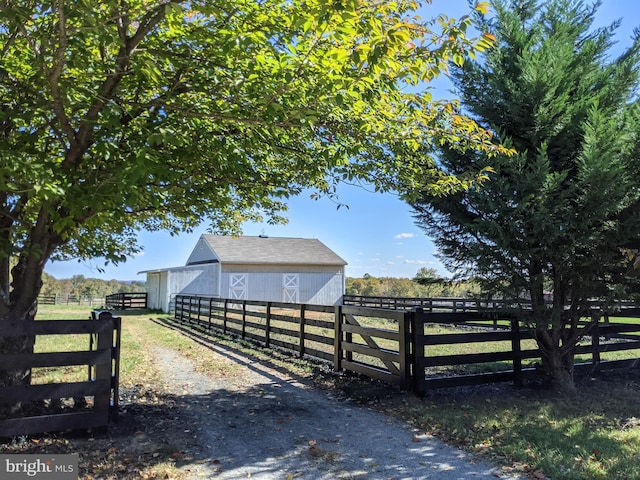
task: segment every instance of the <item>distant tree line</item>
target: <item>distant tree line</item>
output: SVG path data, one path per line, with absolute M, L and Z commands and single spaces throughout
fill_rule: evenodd
M 421 268 L 412 279 L 391 277 L 376 277 L 366 274 L 362 278 L 346 277 L 346 295 L 378 296 L 424 298 L 447 297 L 463 298 L 473 296 L 480 292 L 479 286 L 474 281 L 454 281 L 446 279 L 439 275 L 435 269 L 427 268 Z
M 133 281 L 105 280 L 93 278 L 87 278 L 82 275 L 75 275 L 68 279 L 57 279 L 49 274 L 44 273 L 43 278 L 43 286 L 41 291 L 41 295 L 54 295 L 59 294 L 80 297 L 102 298 L 115 293 L 142 292 L 146 292 L 146 283 L 143 281 Z

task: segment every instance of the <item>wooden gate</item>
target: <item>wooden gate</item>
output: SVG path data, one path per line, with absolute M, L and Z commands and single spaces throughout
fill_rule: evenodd
M 410 330 L 412 312 L 347 306 L 337 306 L 336 311 L 334 357 L 334 369 L 338 371 L 344 369 L 375 378 L 380 379 L 408 390 L 412 384 L 412 364 Z
M 40 406 L 32 409 L 33 415 L 16 418 L 0 419 L 0 437 L 6 437 L 72 429 L 82 429 L 106 426 L 117 411 L 118 399 L 118 376 L 120 351 L 121 319 L 104 312 L 89 320 L 59 320 L 3 323 L 0 338 L 31 336 L 36 337 L 50 335 L 87 335 L 87 350 L 59 352 L 0 354 L 0 370 L 15 370 L 87 365 L 85 381 L 65 381 L 15 386 L 0 386 L 0 405 L 33 404 Z M 57 403 L 62 400 L 75 403 L 74 408 L 63 408 L 51 413 L 45 409 L 47 403 Z

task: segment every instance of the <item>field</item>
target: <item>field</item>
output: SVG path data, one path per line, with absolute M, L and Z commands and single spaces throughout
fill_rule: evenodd
M 579 380 L 577 394 L 568 396 L 559 396 L 534 384 L 519 388 L 504 384 L 436 390 L 421 399 L 378 382 L 348 375 L 336 375 L 320 365 L 296 359 L 288 355 L 215 335 L 217 342 L 232 345 L 259 361 L 268 359 L 320 388 L 328 388 L 365 405 L 394 415 L 450 443 L 503 464 L 532 478 L 551 478 L 555 480 L 600 479 L 640 479 L 640 375 L 637 369 L 595 378 L 587 377 Z M 161 366 L 151 365 L 144 349 L 153 342 L 168 346 L 196 361 L 199 370 L 235 374 L 233 365 L 213 361 L 206 348 L 181 334 L 171 318 L 146 315 L 123 315 L 123 342 L 121 376 L 125 410 L 149 412 L 149 408 L 162 394 Z M 146 472 L 147 478 L 177 478 L 171 453 L 157 458 L 138 456 L 133 464 L 138 472 Z M 124 468 L 119 457 L 108 454 L 113 445 L 98 438 L 91 442 L 92 453 L 86 458 L 85 463 L 98 463 L 92 468 L 105 472 Z M 62 315 L 86 318 L 87 310 L 51 311 L 42 307 L 39 319 Z M 51 449 L 60 438 L 51 437 L 40 442 Z M 13 448 L 31 451 L 35 445 L 15 444 Z M 448 347 L 468 351 L 466 345 Z M 62 439 L 72 446 L 76 440 Z M 158 420 L 151 415 L 146 420 L 153 422 Z M 103 444 L 106 450 L 98 457 Z M 137 422 L 146 422 L 145 418 L 137 418 Z

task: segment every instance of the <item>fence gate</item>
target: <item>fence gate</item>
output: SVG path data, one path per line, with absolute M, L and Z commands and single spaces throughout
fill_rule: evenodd
M 335 331 L 334 369 L 338 371 L 344 369 L 382 380 L 405 389 L 410 389 L 412 385 L 412 368 L 410 331 L 413 312 L 345 306 L 340 306 L 336 308 Z M 366 318 L 369 322 L 365 325 L 357 319 L 361 317 Z M 374 325 L 379 322 L 385 326 Z M 369 323 L 373 317 L 374 323 Z
M 52 335 L 87 335 L 87 349 L 82 351 L 0 354 L 0 370 L 21 370 L 51 367 L 86 366 L 84 380 L 61 380 L 50 383 L 36 383 L 14 386 L 0 386 L 0 406 L 32 403 L 41 406 L 28 414 L 32 416 L 0 418 L 0 437 L 7 437 L 73 429 L 82 429 L 106 426 L 116 413 L 118 404 L 118 379 L 121 328 L 121 319 L 104 312 L 91 320 L 62 320 L 19 322 L 3 322 L 0 338 L 33 337 Z M 73 405 L 53 414 L 46 409 L 46 402 L 66 401 Z

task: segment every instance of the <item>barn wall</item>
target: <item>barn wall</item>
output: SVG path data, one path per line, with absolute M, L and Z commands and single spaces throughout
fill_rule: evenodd
M 180 269 L 171 269 L 169 277 L 169 291 L 173 294 L 212 295 L 218 295 L 218 287 L 217 283 L 218 277 L 217 273 L 219 266 L 218 264 L 202 264 L 204 265 L 191 266 Z
M 149 309 L 159 309 L 165 312 L 168 312 L 169 299 L 170 295 L 168 289 L 168 278 L 169 274 L 167 270 L 163 271 L 148 272 L 146 281 L 147 285 L 147 304 Z
M 175 295 L 182 294 L 213 296 L 219 296 L 219 274 L 220 268 L 219 264 L 205 264 L 201 265 L 181 267 L 155 272 L 147 272 L 148 300 L 149 308 L 160 309 L 165 312 L 169 311 Z
M 341 303 L 344 288 L 343 269 L 338 266 L 331 266 L 327 267 L 302 265 L 280 266 L 234 265 L 222 267 L 220 296 L 230 298 L 239 298 L 231 293 L 231 275 L 246 274 L 246 287 L 245 299 L 264 301 L 285 301 L 284 292 L 284 273 L 299 274 L 297 303 L 303 303 L 323 305 L 333 305 Z
M 160 281 L 161 273 L 147 273 L 146 283 L 147 287 L 147 304 L 148 308 L 153 309 L 163 309 L 163 305 L 164 303 L 161 299 L 160 285 Z
M 159 291 L 161 296 L 161 304 L 160 309 L 165 312 L 169 312 L 170 293 L 168 289 L 168 282 L 169 272 L 165 271 L 161 272 L 160 279 Z

